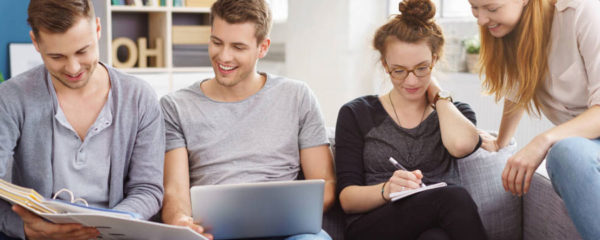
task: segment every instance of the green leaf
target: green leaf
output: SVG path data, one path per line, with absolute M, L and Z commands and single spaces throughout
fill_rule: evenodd
M 478 36 L 474 36 L 474 37 L 467 39 L 463 41 L 463 45 L 465 46 L 467 53 L 472 54 L 478 54 L 480 50 L 480 41 Z

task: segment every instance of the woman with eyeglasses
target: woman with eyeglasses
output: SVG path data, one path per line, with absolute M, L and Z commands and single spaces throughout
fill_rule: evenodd
M 495 151 L 507 145 L 513 135 L 524 112 L 537 115 L 543 114 L 556 126 L 539 134 L 508 160 L 502 175 L 503 187 L 517 196 L 528 192 L 533 174 L 545 158 L 546 168 L 554 188 L 564 201 L 568 212 L 583 239 L 600 239 L 600 152 L 600 0 L 469 0 L 480 27 L 481 39 L 481 60 L 484 85 L 490 93 L 495 94 L 497 100 L 504 98 L 504 110 L 497 139 L 484 133 L 482 148 Z
M 378 29 L 374 37 L 373 44 L 380 54 L 382 66 L 389 75 L 394 89 L 381 96 L 371 95 L 358 98 L 344 105 L 339 112 L 336 129 L 336 167 L 338 182 L 339 199 L 347 217 L 346 238 L 354 239 L 487 239 L 475 202 L 465 189 L 456 185 L 459 181 L 456 159 L 467 156 L 479 148 L 480 140 L 475 125 L 475 114 L 468 104 L 453 101 L 447 91 L 442 90 L 431 76 L 431 71 L 442 55 L 444 40 L 440 27 L 434 22 L 435 6 L 430 0 L 406 0 L 398 4 L 400 13 Z M 424 191 L 392 202 L 389 194 L 419 188 L 422 183 L 429 184 L 445 181 L 449 186 Z M 388 160 L 393 157 L 399 164 L 393 164 Z

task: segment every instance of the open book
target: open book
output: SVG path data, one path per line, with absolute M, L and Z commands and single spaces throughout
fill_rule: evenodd
M 84 226 L 95 227 L 100 233 L 99 239 L 164 239 L 205 240 L 205 237 L 186 227 L 168 225 L 138 219 L 139 215 L 134 213 L 109 209 L 90 207 L 53 199 L 46 199 L 33 189 L 18 186 L 0 179 L 0 197 L 10 203 L 19 205 L 47 220 L 54 223 L 78 223 Z
M 445 182 L 441 182 L 439 183 L 429 185 L 415 189 L 408 190 L 397 192 L 390 193 L 390 197 L 391 201 L 396 201 L 414 194 L 436 188 L 448 186 Z
M 47 199 L 42 196 L 33 189 L 21 187 L 0 179 L 0 197 L 13 204 L 19 205 L 38 215 L 44 214 L 45 215 L 77 213 L 85 213 L 103 215 L 131 219 L 140 219 L 139 215 L 134 213 L 109 209 L 91 207 L 54 199 Z

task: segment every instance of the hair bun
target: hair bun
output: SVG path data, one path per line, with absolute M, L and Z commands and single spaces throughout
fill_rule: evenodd
M 425 23 L 434 18 L 436 10 L 434 3 L 430 0 L 404 0 L 399 3 L 399 10 L 402 14 L 398 17 L 405 18 L 417 19 Z

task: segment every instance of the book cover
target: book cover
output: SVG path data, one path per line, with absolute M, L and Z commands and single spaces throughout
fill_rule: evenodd
M 176 7 L 180 7 L 184 6 L 184 1 L 182 0 L 173 0 L 173 6 Z

